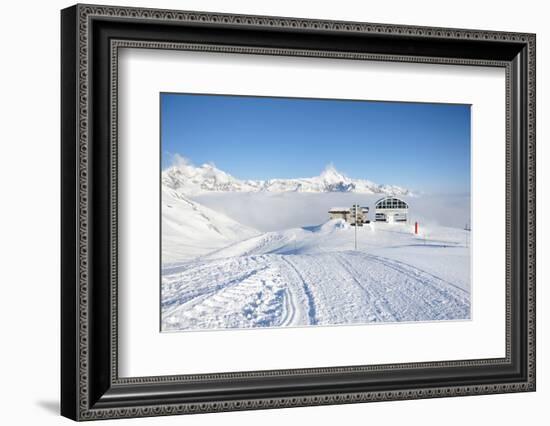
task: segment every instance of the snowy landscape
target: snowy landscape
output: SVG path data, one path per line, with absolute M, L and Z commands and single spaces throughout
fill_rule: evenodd
M 178 156 L 173 165 L 162 170 L 162 250 L 161 331 L 202 330 L 211 329 L 358 324 L 419 321 L 465 320 L 470 318 L 470 234 L 464 218 L 469 219 L 469 197 L 437 197 L 414 193 L 403 187 L 350 178 L 330 164 L 316 177 L 258 180 L 241 180 L 209 164 L 197 166 Z M 374 203 L 385 196 L 398 196 L 411 206 L 407 222 L 374 221 Z M 357 228 L 342 218 L 330 219 L 327 211 L 335 205 L 351 206 L 354 202 L 370 207 L 369 222 Z M 415 221 L 420 225 L 415 234 Z

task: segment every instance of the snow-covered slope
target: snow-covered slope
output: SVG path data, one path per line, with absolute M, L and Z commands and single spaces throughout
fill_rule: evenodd
M 331 164 L 318 176 L 307 178 L 259 180 L 240 180 L 234 177 L 210 164 L 206 164 L 196 167 L 187 162 L 181 161 L 176 165 L 172 166 L 162 172 L 162 185 L 181 194 L 194 195 L 211 191 L 222 192 L 307 192 L 311 193 L 328 192 L 349 192 L 367 194 L 410 195 L 410 191 L 401 187 L 390 185 L 380 185 L 368 180 L 350 178 L 337 171 Z
M 265 233 L 231 245 L 189 262 L 164 268 L 162 276 L 162 331 L 204 329 L 297 326 L 409 321 L 459 320 L 470 319 L 470 281 L 469 232 L 457 229 L 433 227 L 421 230 L 421 234 L 415 236 L 410 225 L 375 223 L 358 229 L 358 250 L 354 250 L 355 229 L 340 220 L 332 220 L 320 226 Z
M 162 263 L 165 264 L 195 258 L 199 256 L 227 246 L 231 244 L 258 234 L 256 230 L 245 226 L 220 213 L 201 205 L 170 189 L 163 188 L 162 193 Z

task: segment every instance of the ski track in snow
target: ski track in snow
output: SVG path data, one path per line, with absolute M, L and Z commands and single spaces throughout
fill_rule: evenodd
M 243 251 L 247 254 L 226 258 L 202 258 L 162 271 L 162 331 L 188 330 L 349 324 L 382 322 L 452 320 L 470 318 L 470 296 L 468 292 L 426 271 L 402 262 L 358 251 L 324 251 L 306 254 L 279 254 L 275 253 L 251 254 L 254 250 L 250 247 Z M 258 246 L 263 247 L 273 239 L 269 237 L 257 240 Z
M 314 297 L 310 288 L 307 282 L 303 277 L 299 269 L 286 257 L 280 256 L 281 260 L 287 263 L 301 283 L 303 290 L 307 300 L 308 307 L 307 311 L 308 313 L 309 325 L 313 325 L 317 324 L 316 311 Z M 292 279 L 287 273 L 286 277 L 290 280 Z

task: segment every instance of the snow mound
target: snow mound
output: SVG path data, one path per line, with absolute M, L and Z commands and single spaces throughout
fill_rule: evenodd
M 331 239 L 333 234 L 337 232 L 349 229 L 351 227 L 342 219 L 335 219 L 328 221 L 322 225 L 309 227 L 288 229 L 283 231 L 267 232 L 243 241 L 240 241 L 232 245 L 213 252 L 205 256 L 205 258 L 214 259 L 261 254 L 275 253 L 282 254 L 293 254 L 314 252 L 322 245 Z
M 318 232 L 326 232 L 324 233 L 332 232 L 343 229 L 349 229 L 350 227 L 349 223 L 342 219 L 333 219 L 326 222 L 320 226 Z

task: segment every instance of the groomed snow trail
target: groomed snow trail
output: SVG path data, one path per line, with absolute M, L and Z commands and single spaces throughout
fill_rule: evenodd
M 468 292 L 433 274 L 405 263 L 359 251 L 337 251 L 305 254 L 283 254 L 269 253 L 256 255 L 250 254 L 221 259 L 204 258 L 162 271 L 162 331 L 268 327 L 351 324 L 381 322 L 450 320 L 470 318 L 470 296 Z

